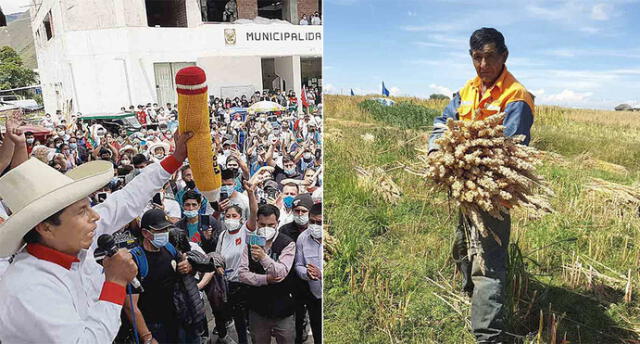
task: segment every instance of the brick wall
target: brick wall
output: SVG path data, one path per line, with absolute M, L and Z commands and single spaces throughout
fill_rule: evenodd
M 185 0 L 174 0 L 174 7 L 176 11 L 176 18 L 177 26 L 180 27 L 187 27 L 187 13 Z
M 308 18 L 311 14 L 312 14 L 317 11 L 319 11 L 319 0 L 297 0 L 298 20 L 301 19 L 303 14 L 306 14 Z
M 252 19 L 256 18 L 258 13 L 257 0 L 237 0 L 238 14 L 238 19 Z

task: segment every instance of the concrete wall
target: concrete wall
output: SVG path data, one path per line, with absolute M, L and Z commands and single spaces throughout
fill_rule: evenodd
M 281 79 L 285 81 L 285 90 L 287 91 L 293 89 L 296 81 L 296 74 L 299 74 L 300 74 L 300 70 L 296 73 L 293 68 L 294 65 L 293 56 L 288 56 L 286 57 L 276 57 L 274 65 L 275 65 L 275 72 Z M 300 79 L 299 75 L 298 75 L 298 79 Z
M 215 76 L 231 84 L 223 86 L 246 86 L 248 82 L 256 85 L 256 89 L 262 89 L 262 76 L 259 57 L 289 57 L 289 62 L 280 61 L 278 69 L 296 71 L 294 76 L 288 76 L 287 88 L 300 92 L 300 56 L 322 56 L 321 27 L 290 25 L 221 24 L 211 25 L 206 24 L 195 28 L 125 28 L 68 32 L 38 46 L 38 60 L 46 112 L 54 112 L 61 107 L 59 99 L 68 100 L 73 99 L 76 106 L 71 110 L 86 113 L 118 111 L 121 106 L 143 104 L 156 101 L 157 96 L 155 87 L 154 62 L 196 62 L 209 57 L 224 57 L 226 68 L 215 70 Z M 299 38 L 308 35 L 319 39 L 279 41 L 246 40 L 247 33 L 266 33 L 296 33 Z M 235 30 L 237 39 L 235 45 L 226 45 L 224 35 L 224 28 Z M 222 82 L 211 86 L 211 95 L 217 95 Z M 242 68 L 228 64 L 237 59 Z M 240 77 L 245 70 L 248 75 Z
M 262 90 L 262 77 L 261 58 L 254 56 L 239 57 L 235 56 L 218 56 L 214 57 L 205 57 L 197 59 L 197 64 L 204 69 L 207 75 L 208 93 L 212 96 L 220 96 L 220 87 L 243 86 L 253 86 L 255 90 Z

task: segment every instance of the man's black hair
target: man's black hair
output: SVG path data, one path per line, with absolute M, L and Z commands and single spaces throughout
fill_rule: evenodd
M 142 154 L 137 154 L 133 156 L 132 160 L 131 160 L 134 166 L 137 165 L 144 163 L 147 161 L 146 157 Z
M 201 194 L 193 190 L 189 190 L 185 192 L 182 198 L 182 203 L 187 202 L 185 201 L 189 199 L 193 199 L 196 200 L 200 205 L 202 202 L 202 198 Z
M 488 28 L 484 27 L 475 31 L 474 31 L 470 38 L 470 53 L 474 50 L 482 50 L 485 44 L 495 43 L 496 50 L 501 54 L 509 51 L 508 50 L 505 44 L 504 36 L 500 32 L 493 28 Z
M 276 206 L 269 204 L 264 204 L 259 206 L 257 213 L 257 217 L 263 216 L 268 217 L 275 214 L 276 220 L 279 220 L 280 211 L 279 210 Z
M 25 136 L 34 136 L 33 132 L 29 131 L 27 131 L 23 134 L 25 134 Z
M 180 168 L 180 172 L 183 173 L 185 172 L 183 171 L 187 171 L 186 170 L 191 168 L 189 164 L 188 164 L 186 165 L 185 165 Z
M 235 173 L 233 170 L 229 169 L 223 169 L 221 173 L 221 179 L 223 180 L 234 179 L 235 177 Z
M 35 227 L 28 232 L 24 235 L 23 240 L 27 243 L 36 243 L 40 242 L 41 238 L 40 234 L 36 231 Z M 62 213 L 66 208 L 66 207 L 57 212 L 50 216 L 42 222 L 46 222 L 55 226 L 59 226 L 61 223 L 60 217 Z
M 317 215 L 321 215 L 322 213 L 322 203 L 317 203 L 313 205 L 309 211 L 309 215 L 312 216 Z

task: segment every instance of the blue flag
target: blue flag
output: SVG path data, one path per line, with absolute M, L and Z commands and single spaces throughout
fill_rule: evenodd
M 388 97 L 390 93 L 389 94 L 389 90 L 385 87 L 384 82 L 382 82 L 382 95 L 386 96 Z
M 354 96 L 355 95 L 353 91 L 353 89 L 351 89 L 350 94 L 352 96 Z

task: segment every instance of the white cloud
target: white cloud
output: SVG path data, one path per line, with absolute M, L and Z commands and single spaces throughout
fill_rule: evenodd
M 543 89 L 539 89 L 535 90 L 531 90 L 531 93 L 538 97 L 542 96 L 545 92 L 545 90 Z
M 323 92 L 329 93 L 333 93 L 333 92 L 337 91 L 333 84 L 329 83 L 325 85 L 323 85 Z
M 453 95 L 453 91 L 450 89 L 446 87 L 434 84 L 430 84 L 429 87 L 435 91 L 435 93 L 440 94 L 446 95 L 446 96 L 450 97 Z
M 581 93 L 566 89 L 565 89 L 559 93 L 541 97 L 543 102 L 550 103 L 564 104 L 577 103 L 584 102 L 594 94 L 591 92 L 587 92 Z
M 608 20 L 610 17 L 611 7 L 606 4 L 602 3 L 601 4 L 597 4 L 593 6 L 591 13 L 591 18 L 595 20 L 601 20 L 599 21 Z
M 397 87 L 391 87 L 390 89 L 389 87 L 389 92 L 390 96 L 400 96 L 401 94 L 401 90 Z
M 408 11 L 408 16 L 413 17 L 417 15 L 417 13 L 413 11 Z

